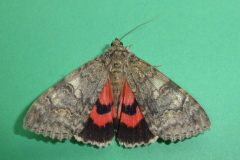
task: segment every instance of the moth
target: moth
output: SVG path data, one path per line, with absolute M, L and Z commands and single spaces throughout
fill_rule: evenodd
M 160 138 L 166 141 L 176 141 L 191 137 L 202 132 L 210 127 L 210 122 L 208 117 L 204 110 L 194 98 L 162 73 L 155 68 L 132 53 L 124 46 L 120 40 L 116 38 L 108 49 L 101 55 L 81 66 L 68 75 L 62 80 L 49 89 L 34 102 L 28 111 L 24 119 L 24 127 L 36 133 L 59 140 L 75 138 L 77 141 L 103 147 L 111 143 L 114 136 L 119 144 L 128 147 L 134 147 L 152 143 Z

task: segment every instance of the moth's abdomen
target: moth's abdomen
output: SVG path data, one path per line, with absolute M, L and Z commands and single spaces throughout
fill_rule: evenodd
M 115 74 L 111 76 L 110 77 L 111 81 L 112 89 L 114 99 L 114 103 L 117 107 L 118 101 L 118 100 L 120 93 L 121 90 L 123 85 L 123 81 L 124 80 L 120 79 L 117 78 L 121 78 Z

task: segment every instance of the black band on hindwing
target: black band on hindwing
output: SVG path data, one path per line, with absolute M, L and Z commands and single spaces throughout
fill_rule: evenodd
M 111 111 L 112 104 L 106 105 L 101 104 L 99 100 L 98 99 L 96 103 L 97 113 L 100 114 L 105 114 Z
M 126 106 L 123 104 L 122 112 L 127 114 L 130 115 L 134 115 L 136 113 L 136 109 L 138 105 L 138 104 L 135 99 L 132 105 L 128 105 Z

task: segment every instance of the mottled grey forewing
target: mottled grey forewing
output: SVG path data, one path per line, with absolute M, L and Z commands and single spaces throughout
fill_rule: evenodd
M 134 55 L 131 55 L 128 60 L 127 79 L 132 90 L 134 94 L 143 114 L 151 132 L 165 140 L 172 140 L 170 141 L 180 140 L 197 134 L 210 127 L 210 122 L 208 117 L 205 112 L 199 104 L 194 98 L 181 88 L 163 74 L 157 70 L 152 66 L 148 64 Z
M 62 139 L 66 138 L 70 138 L 74 135 L 76 130 L 79 132 L 83 129 L 83 125 L 87 120 L 89 116 L 89 113 L 93 105 L 96 101 L 99 93 L 102 89 L 107 79 L 107 72 L 102 63 L 100 58 L 96 58 L 77 69 L 68 75 L 62 80 L 49 89 L 34 102 L 28 111 L 25 117 L 24 122 L 24 127 L 29 129 L 37 133 L 53 138 Z

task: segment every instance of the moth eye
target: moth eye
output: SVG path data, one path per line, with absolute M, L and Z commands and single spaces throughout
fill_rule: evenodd
M 123 43 L 121 41 L 120 44 L 121 45 L 123 46 Z
M 113 46 L 113 42 L 112 41 L 111 46 Z

